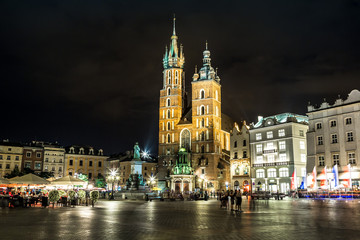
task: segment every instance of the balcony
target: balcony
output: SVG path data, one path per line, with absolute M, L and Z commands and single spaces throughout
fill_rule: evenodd
M 277 151 L 277 149 L 266 149 L 268 150 L 264 150 L 263 153 L 264 154 L 270 154 L 278 152 Z
M 289 161 L 285 161 L 287 162 L 277 162 L 267 163 L 263 163 L 253 164 L 253 167 L 263 167 L 276 166 L 280 166 L 289 165 Z

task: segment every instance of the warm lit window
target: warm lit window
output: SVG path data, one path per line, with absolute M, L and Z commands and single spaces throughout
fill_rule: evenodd
M 261 156 L 257 156 L 256 159 L 257 164 L 258 163 L 262 163 L 263 161 L 263 157 Z
M 265 171 L 263 169 L 259 169 L 257 170 L 256 171 L 256 178 L 264 178 L 265 176 Z
M 273 138 L 273 133 L 274 132 L 270 131 L 268 132 L 267 133 L 267 138 L 269 139 Z
M 273 169 L 268 169 L 267 171 L 268 177 L 276 177 L 276 169 L 271 168 Z
M 279 159 L 282 163 L 283 162 L 287 161 L 286 154 L 279 154 Z
M 279 132 L 278 133 L 279 137 L 281 137 L 285 136 L 285 129 L 281 129 L 277 131 Z
M 268 155 L 267 157 L 267 161 L 270 163 L 274 162 L 275 160 L 275 159 L 274 155 Z
M 256 140 L 261 140 L 262 138 L 261 133 L 257 133 L 256 136 Z
M 279 171 L 279 177 L 289 177 L 289 172 L 288 168 L 280 168 Z
M 263 145 L 259 144 L 257 145 L 256 146 L 256 152 L 258 153 L 262 153 L 262 146 Z
M 286 146 L 285 141 L 280 141 L 279 144 L 279 149 L 281 150 L 285 150 L 286 148 Z

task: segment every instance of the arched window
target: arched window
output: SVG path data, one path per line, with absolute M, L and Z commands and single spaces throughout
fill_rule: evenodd
M 205 127 L 205 122 L 204 117 L 201 121 L 201 127 Z
M 168 118 L 172 117 L 169 115 L 171 114 L 170 110 L 167 110 L 167 118 Z
M 171 89 L 170 86 L 167 90 L 167 95 L 171 95 Z
M 276 177 L 276 169 L 272 168 L 270 169 L 268 169 L 267 172 L 267 177 Z
M 218 91 L 216 89 L 215 94 L 215 99 L 218 100 Z
M 259 169 L 257 170 L 256 171 L 256 178 L 264 178 L 265 177 L 265 173 L 264 169 Z
M 201 106 L 200 109 L 200 115 L 204 115 L 205 113 L 205 106 Z
M 184 129 L 181 131 L 180 138 L 180 146 L 181 148 L 185 148 L 188 152 L 190 149 L 191 139 L 191 135 L 189 130 L 188 129 Z
M 201 147 L 201 153 L 204 153 L 205 151 L 205 146 L 203 144 Z
M 202 88 L 200 91 L 200 99 L 204 99 L 205 97 L 205 92 Z
M 167 124 L 167 130 L 171 130 L 171 125 L 169 121 Z
M 178 71 L 175 71 L 175 84 L 178 84 Z
M 170 134 L 167 134 L 167 142 L 170 143 L 171 142 L 171 138 Z
M 166 104 L 167 108 L 168 107 L 171 105 L 171 101 L 170 98 L 168 98 Z
M 171 72 L 169 69 L 168 74 L 168 83 L 170 86 L 171 82 Z
M 201 136 L 200 134 L 201 138 L 201 141 L 204 141 L 205 139 L 205 132 L 201 132 Z

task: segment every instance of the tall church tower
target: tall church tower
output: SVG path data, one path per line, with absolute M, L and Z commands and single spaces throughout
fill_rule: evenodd
M 193 166 L 196 166 L 196 175 L 205 178 L 208 183 L 208 187 L 219 188 L 218 176 L 219 172 L 219 165 L 222 152 L 222 147 L 221 114 L 221 90 L 220 79 L 211 64 L 210 52 L 208 49 L 208 45 L 206 42 L 206 48 L 203 54 L 203 66 L 197 74 L 197 69 L 193 75 L 192 88 L 192 120 L 193 126 L 192 149 Z
M 185 78 L 184 67 L 185 59 L 182 45 L 178 49 L 178 38 L 175 29 L 175 17 L 173 20 L 173 32 L 169 49 L 166 47 L 163 59 L 163 87 L 160 91 L 159 122 L 159 164 L 160 166 L 158 178 L 163 179 L 168 176 L 171 168 L 175 162 L 177 154 L 179 150 L 179 134 L 176 128 L 176 126 L 182 116 L 185 106 L 184 102 L 185 90 Z

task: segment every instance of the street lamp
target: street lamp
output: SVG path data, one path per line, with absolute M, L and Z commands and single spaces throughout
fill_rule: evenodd
M 110 196 L 109 200 L 114 200 L 114 185 L 115 181 L 119 181 L 118 170 L 113 168 L 114 169 L 110 169 L 110 175 L 108 177 L 108 181 L 112 183 L 112 189 L 111 198 Z

